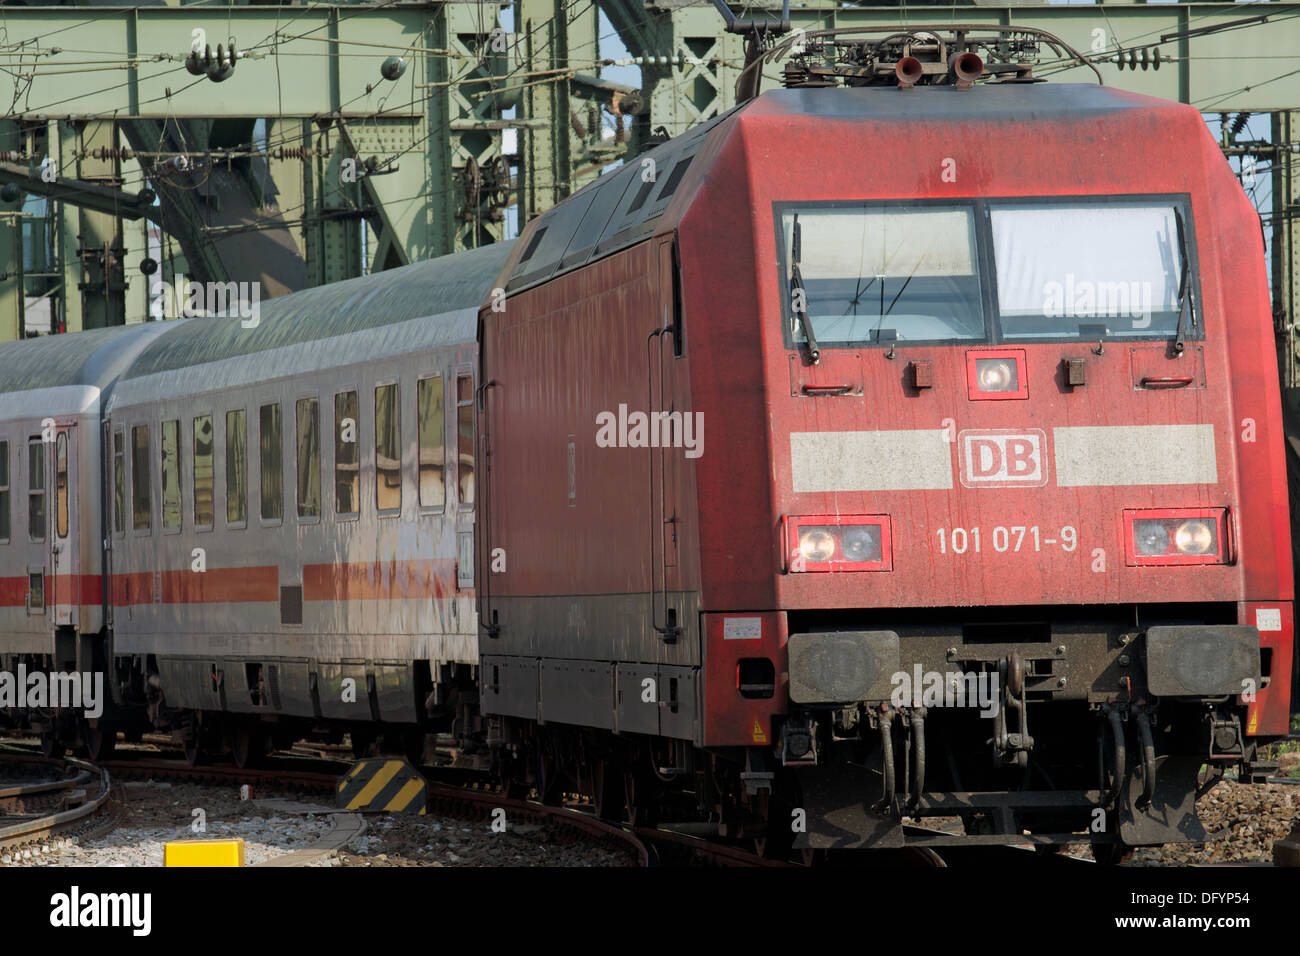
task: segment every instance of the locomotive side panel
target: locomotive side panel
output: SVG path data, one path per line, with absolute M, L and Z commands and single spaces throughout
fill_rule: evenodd
M 488 567 L 484 601 L 485 712 L 693 738 L 699 653 L 699 606 L 692 466 L 714 434 L 699 428 L 688 388 L 687 359 L 664 329 L 675 321 L 670 240 L 648 241 L 510 298 L 484 331 L 485 421 L 491 464 L 480 568 Z M 653 443 L 649 431 L 660 412 L 675 413 Z

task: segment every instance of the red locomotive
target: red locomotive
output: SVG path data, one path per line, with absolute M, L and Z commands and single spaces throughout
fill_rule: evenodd
M 977 40 L 911 32 L 878 43 L 814 38 L 780 90 L 761 95 L 593 184 L 529 224 L 506 265 L 499 295 L 480 312 L 482 494 L 477 538 L 482 699 L 497 741 L 531 761 L 544 797 L 576 780 L 609 808 L 628 803 L 638 815 L 687 799 L 728 835 L 753 834 L 773 849 L 959 842 L 1093 842 L 1102 856 L 1136 845 L 1203 839 L 1193 795 L 1229 767 L 1261 773 L 1258 745 L 1287 732 L 1294 639 L 1286 482 L 1275 355 L 1258 219 L 1194 108 L 1096 86 L 1035 84 L 1022 62 L 981 62 Z M 965 833 L 902 829 L 905 818 L 960 817 Z
M 613 171 L 530 223 L 520 240 L 275 299 L 251 322 L 235 314 L 0 346 L 0 672 L 93 672 L 107 687 L 94 707 L 0 699 L 2 719 L 39 732 L 50 754 L 81 738 L 94 758 L 147 729 L 173 732 L 192 761 L 225 749 L 242 765 L 306 735 L 423 754 L 431 732 L 453 736 L 461 753 L 547 800 L 580 789 L 607 815 L 711 822 L 724 837 L 760 841 L 767 852 L 955 843 L 1089 843 L 1111 860 L 1130 846 L 1203 839 L 1193 798 L 1231 767 L 1250 780 L 1268 772 L 1259 746 L 1287 733 L 1296 656 L 1280 402 L 1258 221 L 1195 109 L 1095 86 L 1036 84 L 1029 65 L 1042 33 L 911 30 L 873 41 L 807 34 L 785 68 L 786 89 L 759 95 Z

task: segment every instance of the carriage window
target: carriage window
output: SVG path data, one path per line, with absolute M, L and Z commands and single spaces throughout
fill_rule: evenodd
M 69 471 L 68 458 L 67 437 L 66 433 L 60 432 L 57 437 L 56 444 L 56 532 L 59 538 L 66 538 L 69 530 L 69 500 L 68 477 Z
M 10 519 L 9 466 L 9 442 L 0 440 L 0 542 L 7 543 L 11 535 Z
M 986 333 L 973 207 L 964 205 L 912 205 L 868 203 L 830 203 L 796 206 L 777 204 L 782 298 L 787 340 L 797 346 L 807 341 L 804 317 L 820 347 L 844 347 L 899 342 L 938 342 L 984 340 Z
M 444 475 L 445 465 L 445 422 L 443 380 L 441 376 L 418 380 L 419 474 L 420 506 L 439 508 L 445 506 L 446 492 Z
M 260 437 L 261 517 L 265 520 L 278 520 L 282 518 L 283 498 L 281 409 L 278 403 L 260 406 Z
M 1176 334 L 1181 303 L 1180 289 L 1192 281 L 1190 217 L 1180 203 L 1113 200 L 1109 201 L 991 204 L 990 220 L 996 269 L 999 318 L 1004 338 L 1022 340 L 1169 336 Z M 1190 338 L 1199 338 L 1199 312 L 1192 301 L 1185 330 Z
M 179 452 L 179 420 L 162 421 L 161 432 L 161 479 L 162 501 L 162 525 L 164 529 L 175 529 L 180 527 L 182 506 Z
M 113 451 L 114 469 L 113 473 L 114 491 L 114 503 L 113 526 L 114 532 L 120 535 L 124 527 L 124 515 L 126 507 L 126 485 L 125 442 L 121 428 L 113 431 Z
M 29 440 L 29 507 L 28 511 L 29 525 L 29 537 L 35 541 L 44 540 L 46 525 L 45 496 L 44 448 L 40 437 Z
M 226 412 L 225 429 L 225 458 L 227 523 L 232 525 L 247 522 L 247 449 L 246 414 L 243 408 Z
M 473 412 L 473 403 L 474 393 L 472 376 L 457 376 L 458 496 L 462 507 L 472 507 L 475 500 L 475 469 L 474 454 L 475 442 Z
M 212 419 L 211 415 L 203 415 L 193 418 L 192 462 L 194 475 L 193 486 L 194 523 L 200 527 L 211 527 L 214 522 L 214 440 Z
M 335 472 L 336 512 L 341 515 L 356 515 L 359 509 L 359 443 L 358 438 L 359 402 L 356 390 L 335 394 Z
M 396 384 L 378 386 L 375 390 L 376 453 L 376 503 L 379 511 L 401 509 L 401 454 L 398 388 Z
M 297 513 L 299 517 L 320 517 L 320 453 L 318 400 L 314 399 L 301 399 L 296 402 L 297 499 Z
M 148 425 L 141 425 L 132 427 L 132 494 L 133 526 L 135 530 L 149 531 L 151 526 L 151 493 Z

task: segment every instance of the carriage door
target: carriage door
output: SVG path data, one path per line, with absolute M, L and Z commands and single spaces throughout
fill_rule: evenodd
M 48 473 L 51 477 L 53 496 L 49 536 L 51 572 L 47 584 L 50 593 L 46 601 L 54 613 L 54 626 L 78 626 L 79 592 L 76 504 L 76 437 L 75 422 L 56 422 L 51 426 L 47 419 L 46 426 L 53 431 L 53 441 L 46 440 Z
M 677 487 L 686 410 L 675 405 L 675 358 L 681 354 L 682 344 L 675 293 L 674 242 L 669 237 L 658 244 L 658 327 L 649 337 L 649 366 L 648 411 L 651 429 L 657 429 L 658 441 L 651 441 L 650 458 L 652 605 L 653 623 L 667 650 L 662 659 L 670 662 L 678 657 L 670 646 L 678 643 L 683 623 L 680 599 Z

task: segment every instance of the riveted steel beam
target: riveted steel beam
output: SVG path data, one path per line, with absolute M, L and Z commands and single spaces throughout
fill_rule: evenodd
M 128 220 L 160 219 L 160 212 L 150 199 L 142 199 L 138 194 L 73 178 L 46 182 L 38 172 L 19 164 L 0 161 L 0 183 L 14 183 L 25 191 L 68 202 L 81 207 L 112 214 Z
M 372 115 L 379 105 L 388 114 L 422 116 L 425 107 L 416 85 L 426 80 L 427 60 L 456 57 L 430 43 L 431 27 L 448 4 L 397 3 L 378 6 L 303 6 L 6 7 L 7 43 L 0 43 L 0 102 L 11 103 L 10 114 L 25 117 L 119 115 L 161 118 L 172 116 L 261 116 Z M 234 45 L 239 55 L 233 73 L 221 83 L 190 74 L 184 61 L 195 44 L 200 48 Z M 388 56 L 406 52 L 411 66 L 398 81 L 383 81 L 379 67 Z
M 513 201 L 511 171 L 501 158 L 502 108 L 518 100 L 493 80 L 512 73 L 513 49 L 498 29 L 502 2 L 466 0 L 448 3 L 205 6 L 12 8 L 0 46 L 0 98 L 16 131 L 49 123 L 54 167 L 71 178 L 80 166 L 128 168 L 129 188 L 152 187 L 159 195 L 164 237 L 160 281 L 179 271 L 198 281 L 261 280 L 265 296 L 464 249 L 504 237 L 504 207 Z M 125 248 L 116 238 L 106 243 L 95 218 L 115 210 L 94 208 L 94 190 L 82 190 L 83 209 L 55 202 L 66 290 L 85 289 L 88 248 L 109 248 L 105 261 L 120 274 Z M 120 313 L 82 314 L 84 295 L 66 294 L 67 328 L 124 320 Z M 234 48 L 233 68 L 220 83 L 186 68 L 191 50 L 228 63 Z M 0 338 L 17 334 L 17 306 L 0 304 Z M 129 322 L 145 319 L 148 297 L 131 295 Z M 87 151 L 84 130 L 102 122 L 93 154 Z M 258 120 L 266 127 L 261 142 L 251 143 Z M 132 257 L 131 270 L 146 256 L 143 248 Z
M 520 138 L 522 155 L 520 209 L 521 221 L 533 217 L 598 177 L 602 169 L 626 155 L 635 133 L 627 118 L 643 111 L 640 91 L 602 79 L 599 8 L 595 2 L 567 2 L 563 0 L 518 0 L 516 6 L 520 35 L 518 56 L 525 69 L 517 74 L 522 93 Z M 612 4 L 603 8 L 630 29 L 633 22 L 638 26 L 622 36 L 632 50 L 640 49 L 649 34 L 637 33 L 646 14 L 624 9 L 624 20 Z M 607 126 L 614 126 L 614 136 L 606 135 Z

